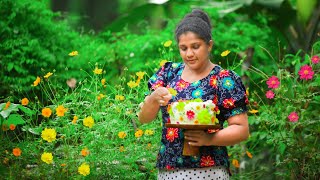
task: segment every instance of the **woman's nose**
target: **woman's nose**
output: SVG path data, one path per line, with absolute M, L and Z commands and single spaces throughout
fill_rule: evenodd
M 191 49 L 189 50 L 187 50 L 186 55 L 188 57 L 193 57 L 194 53 Z

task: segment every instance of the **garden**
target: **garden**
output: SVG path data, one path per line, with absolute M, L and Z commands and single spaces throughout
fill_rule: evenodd
M 117 6 L 118 17 L 103 26 L 91 26 L 82 22 L 89 20 L 81 14 L 65 13 L 61 10 L 53 10 L 53 1 L 45 0 L 32 1 L 28 0 L 0 0 L 0 66 L 1 70 L 0 83 L 0 179 L 157 179 L 158 170 L 155 166 L 160 143 L 162 123 L 160 112 L 157 119 L 147 124 L 140 123 L 137 117 L 139 106 L 149 92 L 147 83 L 154 73 L 167 62 L 181 62 L 177 45 L 174 39 L 174 29 L 179 20 L 193 8 L 203 8 L 210 16 L 213 28 L 212 34 L 214 45 L 212 52 L 212 62 L 235 72 L 241 76 L 249 100 L 248 111 L 250 135 L 247 140 L 236 145 L 227 147 L 233 179 L 320 179 L 320 47 L 320 3 L 315 0 L 298 0 L 252 1 L 236 0 L 198 1 L 170 0 L 161 4 L 153 4 L 148 1 L 128 1 L 120 0 L 113 4 L 109 1 L 94 1 L 102 3 L 107 7 Z M 69 0 L 69 8 L 75 10 L 77 2 Z

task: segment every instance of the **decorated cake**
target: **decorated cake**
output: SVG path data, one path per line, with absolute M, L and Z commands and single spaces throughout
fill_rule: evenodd
M 219 122 L 217 118 L 216 119 L 216 115 L 220 113 L 218 107 L 214 104 L 212 100 L 209 100 L 204 102 L 200 99 L 196 99 L 194 100 L 190 100 L 175 102 L 171 103 L 168 110 L 170 117 L 170 122 L 168 122 L 172 124 L 205 125 L 214 125 Z

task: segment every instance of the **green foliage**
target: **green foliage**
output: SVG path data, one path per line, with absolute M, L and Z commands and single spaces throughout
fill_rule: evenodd
M 278 77 L 280 84 L 278 88 L 268 89 L 274 92 L 275 97 L 267 100 L 266 96 L 260 97 L 257 92 L 253 92 L 251 99 L 251 115 L 249 119 L 251 130 L 251 136 L 244 146 L 257 157 L 252 159 L 256 162 L 251 164 L 245 166 L 244 174 L 252 172 L 260 172 L 250 178 L 254 179 L 258 176 L 271 178 L 280 177 L 287 179 L 291 178 L 298 179 L 317 179 L 319 172 L 318 170 L 320 157 L 318 155 L 319 149 L 318 145 L 320 132 L 319 120 L 319 99 L 320 81 L 318 74 L 320 70 L 319 64 L 312 63 L 311 58 L 315 55 L 319 55 L 319 48 L 314 48 L 313 54 L 300 58 L 299 53 L 295 55 L 286 55 L 277 65 L 279 68 L 277 72 L 267 74 L 269 77 L 273 75 Z M 301 69 L 303 65 L 309 65 L 314 73 L 311 79 L 306 80 L 298 73 Z M 292 122 L 290 114 L 294 112 L 299 116 L 297 122 Z M 262 94 L 266 94 L 268 90 L 264 84 L 260 84 Z M 236 150 L 240 150 L 237 148 L 231 151 L 241 156 Z M 257 162 L 261 166 L 254 166 Z M 258 113 L 253 111 L 258 109 Z M 274 167 L 270 166 L 271 163 Z

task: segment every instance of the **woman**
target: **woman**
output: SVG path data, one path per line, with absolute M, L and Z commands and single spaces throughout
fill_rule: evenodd
M 147 123 L 155 119 L 159 110 L 161 109 L 163 123 L 167 123 L 169 118 L 167 110 L 168 104 L 182 99 L 186 100 L 200 98 L 204 101 L 209 100 L 213 100 L 219 107 L 220 113 L 217 117 L 221 126 L 220 130 L 214 133 L 209 133 L 202 130 L 189 130 L 182 133 L 182 129 L 167 128 L 163 126 L 162 130 L 161 147 L 157 159 L 157 166 L 159 169 L 158 179 L 215 179 L 220 177 L 222 179 L 229 179 L 230 172 L 229 169 L 230 164 L 228 158 L 227 150 L 225 146 L 233 145 L 247 139 L 249 132 L 248 122 L 246 113 L 247 109 L 246 105 L 248 101 L 245 92 L 245 88 L 242 83 L 240 77 L 232 71 L 225 70 L 210 61 L 210 55 L 213 45 L 210 20 L 206 13 L 200 10 L 193 10 L 191 13 L 186 15 L 177 26 L 175 31 L 175 35 L 183 63 L 174 63 L 168 62 L 155 73 L 149 80 L 148 85 L 152 92 L 141 105 L 141 110 L 138 115 L 140 122 Z M 200 147 L 200 156 L 182 156 L 183 139 L 189 140 L 191 145 Z M 223 124 L 226 119 L 229 127 L 223 128 Z M 176 92 L 173 96 L 170 92 Z

